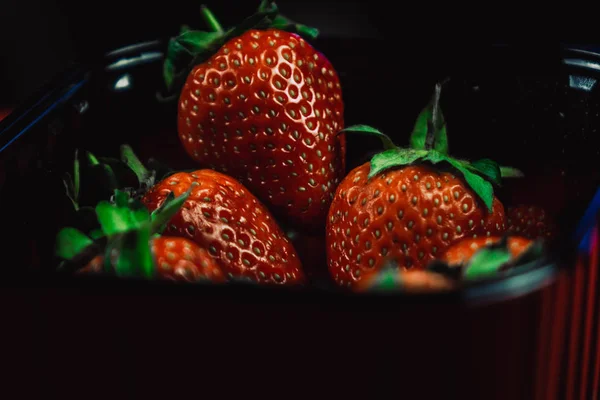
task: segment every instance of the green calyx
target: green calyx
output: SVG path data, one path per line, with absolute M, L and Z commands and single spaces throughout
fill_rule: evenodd
M 409 140 L 410 147 L 406 148 L 397 147 L 389 137 L 375 128 L 365 125 L 357 125 L 348 127 L 339 132 L 368 135 L 378 137 L 383 143 L 384 151 L 373 156 L 370 163 L 369 179 L 388 169 L 420 163 L 438 164 L 443 163 L 462 175 L 468 185 L 485 205 L 488 211 L 492 211 L 494 192 L 493 184 L 500 186 L 503 172 L 509 176 L 523 176 L 519 170 L 508 167 L 501 167 L 495 162 L 489 159 L 482 159 L 472 162 L 455 158 L 448 154 L 449 147 L 445 121 L 439 103 L 443 84 L 438 82 L 431 100 L 418 116 Z
M 510 236 L 506 235 L 501 239 L 478 250 L 474 254 L 466 263 L 458 265 L 450 265 L 443 261 L 439 260 L 434 260 L 427 266 L 427 270 L 441 274 L 456 280 L 470 281 L 493 277 L 499 274 L 512 269 L 516 267 L 528 264 L 541 259 L 544 249 L 542 240 L 535 241 L 522 253 L 517 257 L 513 257 L 509 247 L 509 240 Z
M 87 235 L 72 227 L 63 228 L 58 235 L 56 243 L 56 255 L 64 260 L 75 260 L 80 253 L 102 241 L 106 241 L 103 251 L 98 254 L 104 254 L 104 267 L 107 272 L 114 271 L 117 276 L 152 278 L 155 274 L 155 268 L 149 244 L 152 237 L 161 234 L 169 220 L 177 213 L 191 192 L 191 188 L 187 192 L 175 198 L 173 194 L 169 195 L 160 207 L 152 213 L 138 200 L 130 196 L 127 192 L 116 190 L 114 196 L 114 202 L 100 201 L 95 208 L 96 216 L 100 225 L 100 229 L 95 229 Z
M 504 236 L 501 241 L 487 246 L 477 251 L 462 269 L 463 280 L 475 280 L 494 276 L 500 272 L 506 270 L 538 260 L 543 255 L 543 242 L 540 240 L 534 242 L 521 254 L 517 257 L 512 257 L 508 244 L 508 236 Z
M 96 185 L 103 187 L 104 189 L 113 192 L 118 186 L 118 181 L 113 169 L 109 164 L 101 161 L 94 155 L 90 152 L 86 150 L 83 164 L 80 158 L 79 149 L 75 149 L 73 171 L 72 175 L 68 172 L 64 174 L 63 181 L 65 188 L 66 195 L 72 203 L 73 207 L 76 212 L 82 210 L 81 199 L 81 190 L 82 176 L 84 175 L 88 180 L 96 182 Z
M 165 60 L 163 66 L 163 76 L 167 90 L 167 95 L 157 94 L 158 99 L 167 101 L 176 99 L 189 73 L 193 67 L 206 61 L 222 47 L 225 43 L 251 29 L 276 29 L 296 33 L 308 39 L 315 39 L 319 33 L 317 29 L 294 22 L 282 15 L 274 1 L 263 0 L 255 13 L 248 17 L 237 26 L 225 30 L 205 4 L 201 8 L 201 14 L 209 30 L 192 30 L 188 27 L 182 27 L 179 35 L 170 39 Z

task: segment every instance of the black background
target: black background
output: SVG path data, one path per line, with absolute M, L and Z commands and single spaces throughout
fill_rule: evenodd
M 20 103 L 38 88 L 73 61 L 89 60 L 119 46 L 176 34 L 182 22 L 202 30 L 203 23 L 199 12 L 201 1 L 170 1 L 166 2 L 105 0 L 98 2 L 83 2 L 28 0 L 3 0 L 0 9 L 0 48 L 2 52 L 0 67 L 0 105 L 12 105 Z M 290 18 L 319 28 L 322 35 L 375 37 L 383 36 L 382 27 L 377 27 L 376 19 L 385 13 L 385 8 L 373 7 L 366 1 L 347 1 L 343 2 L 308 0 L 282 0 L 277 3 L 283 13 Z M 231 26 L 253 12 L 261 1 L 213 0 L 206 1 L 224 26 Z
M 199 29 L 203 28 L 199 10 L 202 1 L 180 0 L 159 1 L 123 0 L 103 0 L 99 2 L 62 0 L 2 0 L 0 7 L 0 106 L 20 103 L 70 63 L 100 56 L 109 50 L 139 41 L 175 35 L 183 22 Z M 449 49 L 471 52 L 491 43 L 504 42 L 516 43 L 527 48 L 554 45 L 558 33 L 569 32 L 561 38 L 575 39 L 574 31 L 570 26 L 585 27 L 584 14 L 577 12 L 577 19 L 567 18 L 568 11 L 562 10 L 558 21 L 550 17 L 548 9 L 528 9 L 521 5 L 516 10 L 503 3 L 502 7 L 493 3 L 482 8 L 470 5 L 442 4 L 423 2 L 387 2 L 371 0 L 320 1 L 316 0 L 279 0 L 277 3 L 284 14 L 294 20 L 319 28 L 322 36 L 367 37 L 384 38 L 389 44 L 389 51 L 386 57 L 400 57 L 403 62 L 414 63 L 414 50 L 421 53 L 425 50 L 434 54 L 441 49 L 446 56 Z M 205 0 L 226 27 L 234 25 L 255 10 L 261 0 Z M 588 43 L 598 39 L 597 34 L 586 37 Z M 355 48 L 356 56 L 360 58 L 361 48 Z

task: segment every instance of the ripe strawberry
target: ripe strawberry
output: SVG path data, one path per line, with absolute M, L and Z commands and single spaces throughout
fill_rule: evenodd
M 184 202 L 182 207 L 168 222 L 165 235 L 189 238 L 202 247 L 208 249 L 211 256 L 218 261 L 219 265 L 229 278 L 245 277 L 260 283 L 287 284 L 296 284 L 304 282 L 305 277 L 295 250 L 285 235 L 264 205 L 241 184 L 231 177 L 216 171 L 205 169 L 190 173 L 184 172 L 174 173 L 155 185 L 142 197 L 142 201 L 150 211 L 158 210 L 171 192 L 177 197 L 190 190 L 189 196 Z
M 471 260 L 475 253 L 485 247 L 500 242 L 503 238 L 497 235 L 493 237 L 465 238 L 455 243 L 447 249 L 439 259 L 451 266 L 463 265 L 467 263 Z M 533 244 L 533 240 L 517 236 L 510 236 L 507 240 L 508 249 L 512 258 L 516 258 L 520 256 Z
M 537 206 L 530 206 L 521 204 L 515 207 L 509 207 L 507 211 L 507 231 L 513 234 L 523 236 L 530 239 L 539 239 L 537 238 L 552 239 L 557 235 L 557 229 L 554 222 L 546 215 L 546 211 L 542 208 Z
M 402 268 L 424 269 L 426 265 L 455 241 L 467 237 L 496 236 L 505 230 L 504 207 L 495 196 L 490 181 L 496 183 L 500 178 L 500 169 L 493 161 L 485 159 L 471 163 L 450 157 L 447 153 L 447 140 L 444 121 L 439 110 L 440 83 L 431 102 L 424 110 L 418 119 L 411 137 L 411 149 L 397 148 L 387 136 L 373 128 L 360 125 L 345 129 L 350 132 L 374 135 L 381 138 L 387 150 L 373 157 L 371 161 L 352 170 L 338 187 L 329 212 L 326 228 L 329 270 L 338 285 L 355 287 L 365 274 L 380 270 L 388 261 L 393 261 Z
M 322 227 L 335 188 L 345 173 L 345 136 L 336 134 L 344 127 L 344 107 L 338 75 L 328 59 L 296 33 L 284 31 L 277 24 L 277 28 L 261 29 L 250 29 L 236 36 L 218 37 L 223 43 L 215 54 L 201 53 L 203 62 L 197 63 L 189 73 L 179 96 L 178 111 L 178 129 L 179 137 L 188 154 L 202 165 L 234 177 L 256 195 L 275 215 L 280 216 L 299 227 Z M 178 39 L 185 42 L 191 33 L 186 31 Z M 198 48 L 207 49 L 205 44 Z
M 518 236 L 507 235 L 482 238 L 465 238 L 448 247 L 441 257 L 428 265 L 426 269 L 464 280 L 470 280 L 496 277 L 506 272 L 510 273 L 512 269 L 518 266 L 529 264 L 543 260 L 543 244 L 541 240 L 534 241 Z
M 368 275 L 363 279 L 357 282 L 355 289 L 358 292 L 387 291 L 399 291 L 407 293 L 423 293 L 448 291 L 457 287 L 456 281 L 442 274 L 426 270 L 406 270 L 394 268 L 389 268 Z
M 207 280 L 218 283 L 225 282 L 225 276 L 213 258 L 209 256 L 207 251 L 188 239 L 177 237 L 166 237 L 162 236 L 154 238 L 150 241 L 150 246 L 153 258 L 154 265 L 159 279 L 191 282 Z M 92 260 L 88 265 L 78 271 L 78 273 L 102 273 L 104 269 L 104 255 L 99 255 Z
M 57 243 L 57 255 L 73 267 L 79 273 L 100 273 L 107 272 L 118 276 L 141 277 L 193 282 L 203 280 L 220 283 L 226 281 L 225 276 L 214 259 L 208 255 L 207 251 L 188 239 L 177 237 L 169 237 L 159 236 L 165 225 L 179 210 L 189 193 L 185 193 L 177 199 L 172 195 L 167 198 L 162 207 L 151 214 L 141 202 L 130 197 L 129 193 L 116 189 L 113 203 L 101 200 L 94 209 L 100 228 L 92 231 L 89 237 L 73 227 L 64 228 L 59 232 Z

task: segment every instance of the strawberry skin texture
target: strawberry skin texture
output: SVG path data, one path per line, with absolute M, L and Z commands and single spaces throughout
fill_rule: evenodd
M 546 211 L 542 208 L 536 206 L 522 205 L 522 204 L 515 207 L 509 207 L 507 211 L 507 229 L 510 233 L 532 239 L 542 238 L 547 239 L 551 239 L 555 237 L 557 233 L 557 229 L 555 225 L 546 214 Z
M 447 249 L 440 259 L 450 265 L 460 265 L 469 261 L 477 251 L 491 244 L 499 242 L 502 238 L 498 236 L 488 237 L 468 238 L 458 241 Z M 512 257 L 515 258 L 522 254 L 533 243 L 532 240 L 522 237 L 514 236 L 508 237 L 508 247 Z
M 401 269 L 423 269 L 431 260 L 440 255 L 454 242 L 466 237 L 491 236 L 501 234 L 505 229 L 504 207 L 498 199 L 494 197 L 492 212 L 488 213 L 474 193 L 462 180 L 447 172 L 441 172 L 429 166 L 409 166 L 382 173 L 367 181 L 370 165 L 366 163 L 352 170 L 338 187 L 328 215 L 326 232 L 329 270 L 336 284 L 353 288 L 365 275 L 379 271 L 389 261 L 395 261 Z
M 158 278 L 166 280 L 190 282 L 204 281 L 206 280 L 217 283 L 221 283 L 226 281 L 225 276 L 214 259 L 210 257 L 207 251 L 190 240 L 179 237 L 166 237 L 162 236 L 151 240 L 151 250 Z M 85 267 L 80 270 L 79 273 L 101 273 L 103 269 L 104 256 L 97 256 Z
M 342 180 L 345 173 L 345 134 L 336 135 L 344 126 L 342 93 L 337 73 L 326 58 L 296 34 L 271 29 L 263 31 L 251 30 L 231 40 L 206 62 L 195 67 L 189 75 L 180 95 L 178 113 L 178 134 L 186 152 L 201 165 L 231 175 L 253 192 L 275 215 L 283 216 L 291 223 L 301 227 L 322 226 L 336 186 Z
M 189 238 L 209 252 L 229 278 L 249 278 L 257 283 L 290 284 L 304 283 L 305 277 L 299 259 L 291 243 L 265 206 L 238 181 L 229 176 L 212 170 L 204 169 L 189 173 L 181 172 L 173 174 L 151 188 L 141 200 L 152 211 L 159 207 L 171 191 L 177 198 L 193 186 L 191 193 L 179 211 L 170 221 L 164 233 L 165 235 Z

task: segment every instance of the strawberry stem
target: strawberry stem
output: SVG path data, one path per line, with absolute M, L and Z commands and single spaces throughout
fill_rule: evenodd
M 224 33 L 224 30 L 219 22 L 215 16 L 206 5 L 201 5 L 201 13 L 205 22 L 209 27 L 212 31 L 219 33 Z

